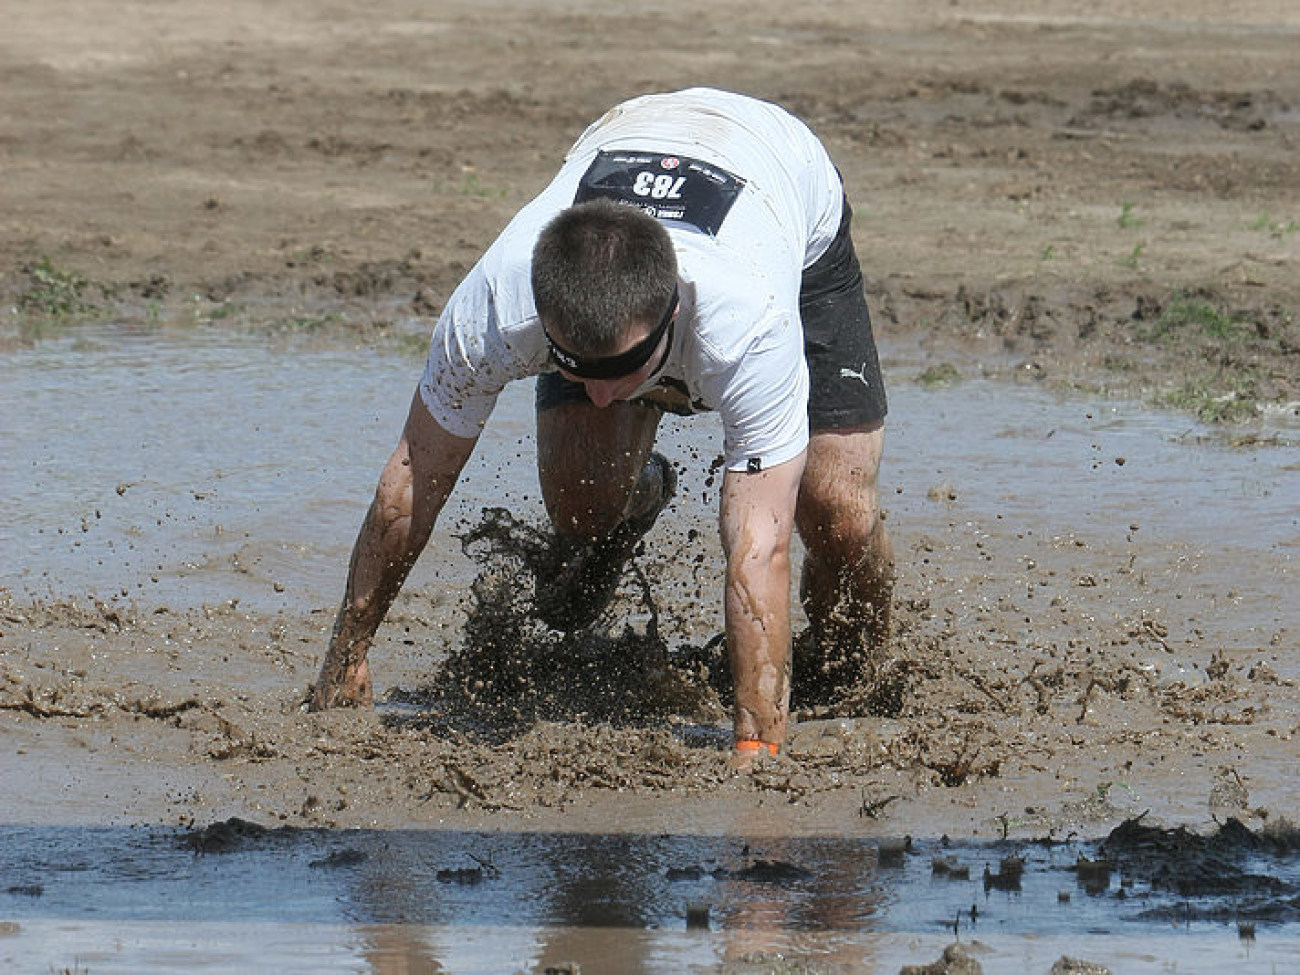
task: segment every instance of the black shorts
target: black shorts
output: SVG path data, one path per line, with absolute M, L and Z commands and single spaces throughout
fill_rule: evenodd
M 809 420 L 812 431 L 836 429 L 879 422 L 887 415 L 887 400 L 863 285 L 863 278 L 851 237 L 852 210 L 846 197 L 840 227 L 826 252 L 802 273 L 799 304 L 804 336 L 804 352 L 810 374 Z M 538 411 L 568 403 L 588 401 L 583 384 L 566 379 L 557 372 L 539 374 L 536 389 L 536 406 Z

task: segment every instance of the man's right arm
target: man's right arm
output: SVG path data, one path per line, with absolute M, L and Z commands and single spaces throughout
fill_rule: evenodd
M 727 560 L 724 612 L 728 647 L 734 686 L 733 724 L 737 751 L 732 758 L 740 768 L 752 761 L 753 752 L 740 752 L 742 742 L 761 742 L 766 747 L 784 748 L 789 722 L 791 541 L 796 503 L 807 454 L 760 472 L 729 471 L 725 474 L 721 502 L 722 541 Z
M 429 539 L 438 516 L 477 441 L 450 435 L 430 414 L 417 393 L 413 399 L 401 439 L 384 468 L 374 498 L 357 537 L 352 554 L 344 601 L 340 608 L 319 677 L 310 697 L 311 710 L 371 704 L 373 692 L 366 657 L 373 637 Z

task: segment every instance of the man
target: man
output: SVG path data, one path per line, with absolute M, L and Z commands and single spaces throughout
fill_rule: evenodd
M 721 538 L 726 560 L 724 616 L 734 695 L 734 760 L 743 767 L 759 753 L 778 753 L 788 734 L 791 659 L 791 535 L 796 525 L 806 550 L 800 593 L 811 625 L 794 664 L 796 683 L 811 697 L 863 673 L 866 656 L 887 630 L 893 574 L 891 547 L 878 508 L 877 483 L 886 403 L 841 179 L 823 146 L 803 124 L 776 106 L 728 92 L 693 89 L 636 98 L 613 109 L 582 134 L 553 182 L 515 217 L 459 286 L 441 315 L 400 442 L 385 468 L 354 549 L 344 601 L 312 700 L 314 709 L 370 703 L 369 643 L 419 554 L 505 383 L 536 373 L 539 471 L 545 505 L 560 541 L 562 568 L 538 584 L 538 615 L 559 630 L 585 626 L 600 614 L 632 549 L 673 494 L 676 475 L 652 447 L 661 412 L 718 411 L 724 427 L 725 472 L 720 501 Z

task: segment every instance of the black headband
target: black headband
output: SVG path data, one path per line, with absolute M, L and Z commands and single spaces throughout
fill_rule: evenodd
M 558 346 L 548 331 L 543 327 L 552 355 L 565 372 L 582 379 L 601 380 L 619 378 L 633 374 L 639 370 L 649 361 L 674 318 L 678 302 L 678 291 L 676 286 L 661 320 L 653 331 L 631 348 L 620 354 L 602 357 L 586 357 L 573 354 Z

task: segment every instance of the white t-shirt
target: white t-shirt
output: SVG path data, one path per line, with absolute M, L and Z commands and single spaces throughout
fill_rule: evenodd
M 699 88 L 636 98 L 612 109 L 578 139 L 552 183 L 518 213 L 453 293 L 435 329 L 419 393 L 433 418 L 451 435 L 477 437 L 506 382 L 555 369 L 535 308 L 530 283 L 531 252 L 541 230 L 558 212 L 572 204 L 584 176 L 601 151 L 628 150 L 669 156 L 659 167 L 698 160 L 735 176 L 739 191 L 719 226 L 706 229 L 660 214 L 677 252 L 681 304 L 666 364 L 637 395 L 694 411 L 717 410 L 723 422 L 726 467 L 738 470 L 761 470 L 797 457 L 808 442 L 808 380 L 798 303 L 801 272 L 823 254 L 839 229 L 843 193 L 840 179 L 825 149 L 805 125 L 777 106 L 736 94 Z M 674 181 L 661 179 L 668 194 Z

